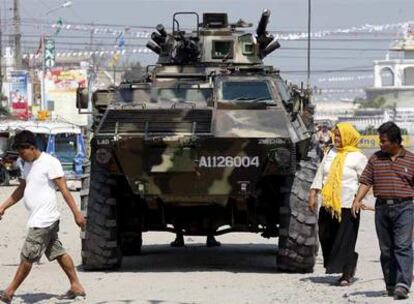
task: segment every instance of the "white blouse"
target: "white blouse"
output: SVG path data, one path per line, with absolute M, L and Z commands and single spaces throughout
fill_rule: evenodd
M 341 202 L 342 208 L 351 208 L 353 201 L 358 189 L 359 185 L 359 178 L 363 171 L 368 161 L 366 156 L 360 152 L 349 152 L 346 156 L 344 163 L 342 181 Z M 337 153 L 336 148 L 332 148 L 328 153 L 321 162 L 311 186 L 311 189 L 321 190 L 326 180 L 332 163 Z

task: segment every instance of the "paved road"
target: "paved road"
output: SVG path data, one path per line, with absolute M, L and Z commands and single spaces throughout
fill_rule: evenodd
M 80 268 L 80 276 L 87 289 L 88 296 L 84 303 L 136 303 L 157 304 L 174 303 L 178 304 L 197 303 L 359 303 L 390 303 L 390 298 L 383 296 L 383 281 L 378 260 L 379 252 L 373 222 L 373 213 L 365 213 L 362 218 L 358 248 L 360 259 L 357 275 L 358 279 L 352 286 L 343 288 L 331 285 L 338 277 L 325 275 L 319 255 L 314 274 L 293 274 L 277 273 L 275 269 L 275 259 L 277 248 L 275 239 L 270 240 L 262 239 L 259 235 L 238 233 L 221 236 L 217 238 L 224 244 L 219 248 L 206 248 L 203 243 L 206 239 L 195 237 L 186 237 L 187 248 L 175 249 L 168 246 L 174 235 L 167 233 L 144 233 L 143 255 L 125 259 L 122 268 L 116 272 L 83 272 Z M 66 279 L 56 263 L 50 263 L 43 259 L 40 264 L 35 266 L 29 278 L 18 291 L 15 303 L 59 303 L 55 297 L 67 290 Z M 9 210 L 0 225 L 0 288 L 4 287 L 11 278 L 19 261 L 19 251 L 25 235 L 26 212 L 20 202 L 14 209 Z M 60 198 L 60 208 L 62 212 L 61 238 L 65 246 L 74 258 L 76 265 L 80 265 L 80 248 L 79 231 L 73 222 L 71 215 Z M 0 188 L 0 202 L 12 192 L 12 187 Z M 398 303 L 413 303 L 408 300 Z

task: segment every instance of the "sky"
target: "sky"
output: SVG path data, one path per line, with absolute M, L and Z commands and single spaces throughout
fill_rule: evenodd
M 260 13 L 264 8 L 270 8 L 273 14 L 272 23 L 272 28 L 306 28 L 306 21 L 308 0 L 204 0 L 72 0 L 73 6 L 69 9 L 64 9 L 49 16 L 58 14 L 71 20 L 78 20 L 83 22 L 122 23 L 133 25 L 150 25 L 156 22 L 169 22 L 174 11 L 195 11 L 199 12 L 212 11 L 227 11 L 233 19 L 243 18 L 252 21 L 257 20 Z M 314 28 L 341 27 L 369 23 L 389 23 L 413 19 L 414 1 L 410 0 L 312 0 L 313 24 Z M 40 16 L 61 3 L 65 0 L 21 0 L 22 16 Z M 5 1 L 12 3 L 12 0 Z
M 111 26 L 124 25 L 118 29 L 134 26 L 143 26 L 154 27 L 160 22 L 171 28 L 173 13 L 177 11 L 216 12 L 228 12 L 230 21 L 235 21 L 241 18 L 256 25 L 262 11 L 267 7 L 272 13 L 269 29 L 273 31 L 288 31 L 301 32 L 306 31 L 307 23 L 308 1 L 311 1 L 312 15 L 312 31 L 343 29 L 362 26 L 366 24 L 391 24 L 410 21 L 414 21 L 414 0 L 219 0 L 72 0 L 72 7 L 49 12 L 66 1 L 64 0 L 21 0 L 21 10 L 22 20 L 30 21 L 30 25 L 23 27 L 23 31 L 32 33 L 28 46 L 35 48 L 36 35 L 40 34 L 40 22 L 53 22 L 61 17 L 64 23 L 82 24 L 91 23 Z M 312 82 L 319 87 L 354 87 L 362 84 L 349 81 L 334 83 L 320 82 L 333 76 L 348 78 L 352 73 L 346 69 L 355 70 L 354 76 L 362 74 L 366 76 L 364 85 L 369 85 L 373 80 L 368 77 L 373 60 L 384 58 L 392 41 L 397 38 L 398 28 L 391 31 L 369 36 L 356 35 L 346 36 L 346 40 L 342 41 L 343 36 L 331 36 L 325 40 L 315 40 L 312 44 L 312 76 Z M 299 41 L 280 41 L 283 47 L 265 61 L 276 66 L 286 73 L 286 77 L 296 81 L 304 80 L 306 65 L 306 40 Z M 150 55 L 142 55 L 137 59 L 145 64 L 154 63 L 157 57 Z M 13 0 L 2 0 L 3 18 L 7 17 L 8 9 L 12 4 Z M 185 19 L 182 26 L 189 26 L 194 22 L 190 19 Z M 62 31 L 61 36 L 74 34 Z M 127 47 L 134 44 L 130 41 L 126 41 Z M 145 40 L 133 43 L 146 44 Z M 336 73 L 324 73 L 324 71 L 337 71 Z M 366 38 L 375 38 L 367 41 Z M 95 41 L 100 39 L 96 36 Z

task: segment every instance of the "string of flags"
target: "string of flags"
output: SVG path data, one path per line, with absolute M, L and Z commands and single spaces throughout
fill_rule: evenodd
M 366 24 L 359 26 L 355 26 L 348 28 L 340 28 L 329 30 L 324 30 L 313 32 L 311 33 L 311 37 L 318 38 L 325 37 L 330 35 L 368 33 L 377 33 L 404 29 L 404 30 L 413 28 L 414 21 L 408 21 L 406 22 L 383 24 Z M 56 24 L 48 25 L 55 29 L 73 31 L 78 31 L 92 32 L 95 34 L 109 34 L 121 38 L 126 36 L 136 38 L 150 38 L 152 31 L 144 30 L 133 30 L 129 28 L 121 29 L 123 30 L 106 27 L 87 26 L 83 25 L 56 23 Z M 307 38 L 308 34 L 307 32 L 301 32 L 281 33 L 277 31 L 270 31 L 278 40 L 298 40 Z
M 89 57 L 93 55 L 101 56 L 105 56 L 109 55 L 114 56 L 114 55 L 119 56 L 127 54 L 134 54 L 138 53 L 143 54 L 154 54 L 153 52 L 145 47 L 141 47 L 132 49 L 114 50 L 103 50 L 91 51 L 69 52 L 70 51 L 56 53 L 56 56 L 64 58 L 65 57 Z M 41 51 L 34 54 L 24 54 L 22 58 L 36 59 L 40 57 L 41 55 Z
M 342 82 L 360 80 L 369 79 L 373 79 L 374 77 L 373 73 L 368 75 L 363 75 L 345 76 L 336 76 L 319 78 L 318 81 L 319 82 L 323 83 L 324 82 Z
M 59 17 L 55 25 L 56 30 L 54 34 L 54 36 L 57 36 L 61 31 L 64 25 L 63 24 L 63 19 L 60 17 Z
M 93 34 L 108 34 L 112 35 L 116 37 L 120 37 L 124 35 L 127 35 L 131 37 L 142 38 L 149 38 L 151 35 L 152 31 L 133 31 L 129 28 L 122 29 L 122 30 L 110 28 L 106 28 L 91 26 L 80 25 L 70 24 L 64 24 L 66 25 L 62 25 L 62 29 L 69 31 L 75 31 L 80 32 L 78 31 L 90 32 L 88 33 L 93 32 Z M 54 29 L 55 28 L 59 26 L 56 24 L 48 24 L 48 26 L 49 26 Z
M 54 37 L 58 36 L 62 30 L 79 31 L 92 31 L 96 34 L 110 34 L 114 36 L 114 50 L 100 50 L 85 52 L 61 52 L 56 54 L 56 57 L 89 57 L 93 55 L 98 56 L 109 56 L 110 58 L 108 65 L 113 68 L 118 64 L 121 58 L 125 54 L 154 54 L 150 50 L 145 47 L 141 47 L 130 49 L 126 49 L 126 43 L 127 37 L 146 38 L 150 38 L 151 32 L 146 30 L 140 31 L 133 30 L 127 27 L 121 30 L 111 28 L 90 26 L 70 24 L 65 24 L 60 17 L 55 24 L 49 25 L 55 30 Z M 369 33 L 373 33 L 398 30 L 404 33 L 413 33 L 414 25 L 414 21 L 407 21 L 409 22 L 394 23 L 377 25 L 367 24 L 358 27 L 342 28 L 312 32 L 311 35 L 312 38 L 321 38 L 331 35 L 346 34 Z M 273 32 L 276 39 L 281 40 L 296 40 L 305 39 L 309 36 L 307 32 L 277 33 Z M 25 54 L 23 57 L 31 60 L 36 59 L 40 56 L 43 46 L 42 44 L 43 40 L 41 37 L 36 53 L 32 54 Z M 342 80 L 324 80 L 327 81 L 351 81 L 347 79 Z
M 109 67 L 115 68 L 114 67 L 119 63 L 121 56 L 121 55 L 125 50 L 125 43 L 126 45 L 125 37 L 125 33 L 127 33 L 129 29 L 127 29 L 124 31 L 119 33 L 116 38 L 115 41 L 117 51 L 114 52 L 112 56 L 111 60 L 109 63 Z

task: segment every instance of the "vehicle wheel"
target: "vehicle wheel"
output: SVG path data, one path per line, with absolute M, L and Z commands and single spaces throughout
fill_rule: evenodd
M 81 199 L 81 210 L 87 214 L 87 223 L 85 231 L 82 234 L 82 263 L 85 270 L 103 270 L 119 268 L 121 264 L 122 256 L 120 247 L 117 218 L 117 200 L 112 194 L 114 186 L 116 186 L 116 181 L 105 168 L 99 165 L 96 161 L 92 160 L 90 171 L 90 175 L 86 175 L 82 182 Z
M 0 166 L 0 186 L 9 186 L 10 184 L 10 175 L 6 168 L 4 166 Z
M 317 168 L 315 160 L 301 161 L 299 165 L 300 167 L 294 176 L 287 180 L 285 185 L 281 187 L 282 203 L 280 210 L 279 249 L 278 247 L 277 265 L 280 270 L 289 272 L 308 273 L 313 272 L 314 267 L 318 250 L 318 241 L 317 214 L 309 211 L 307 204 L 308 193 Z

